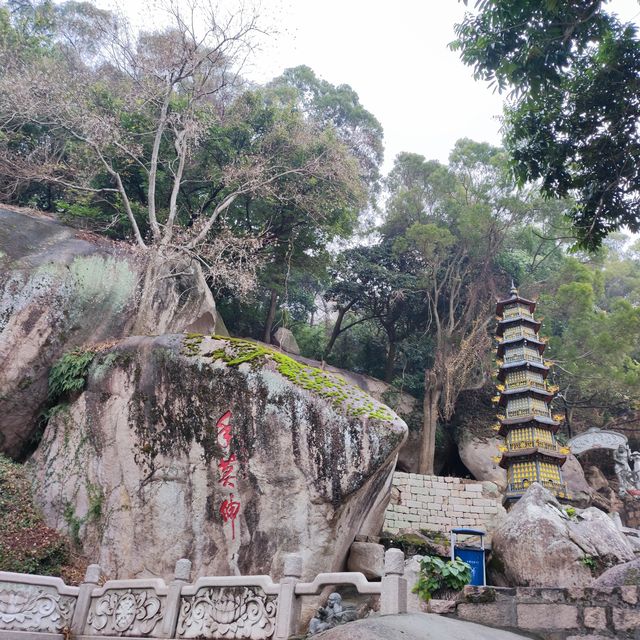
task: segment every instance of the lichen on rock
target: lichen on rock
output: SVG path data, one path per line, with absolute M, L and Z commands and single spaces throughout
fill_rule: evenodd
M 63 356 L 77 348 L 86 349 L 97 343 L 129 336 L 181 331 L 193 327 L 212 332 L 216 324 L 215 302 L 198 265 L 181 255 L 162 253 L 153 248 L 141 251 L 125 243 L 114 242 L 66 227 L 50 217 L 0 208 L 0 251 L 4 252 L 0 274 L 0 358 L 5 364 L 0 371 L 0 451 L 18 459 L 24 458 L 32 450 L 41 414 L 47 410 L 49 369 Z

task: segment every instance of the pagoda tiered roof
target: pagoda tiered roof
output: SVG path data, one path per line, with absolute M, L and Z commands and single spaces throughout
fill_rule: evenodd
M 502 315 L 505 305 L 518 303 L 529 307 L 530 313 L 534 312 L 537 302 L 524 298 L 520 296 L 516 287 L 512 282 L 512 287 L 510 291 L 511 297 L 498 301 L 496 307 L 496 315 Z
M 535 386 L 526 385 L 520 387 L 505 389 L 500 392 L 499 406 L 506 406 L 509 397 L 521 395 L 535 395 L 549 404 L 554 398 L 555 394 L 545 389 Z
M 515 450 L 509 450 L 502 452 L 502 456 L 498 466 L 506 469 L 511 461 L 520 458 L 524 458 L 529 459 L 534 458 L 547 459 L 559 463 L 561 466 L 566 461 L 567 455 L 558 451 L 541 447 L 531 447 Z
M 504 339 L 498 343 L 497 352 L 498 357 L 501 357 L 504 353 L 506 347 L 514 345 L 521 342 L 525 344 L 529 344 L 534 345 L 537 349 L 540 355 L 543 353 L 546 347 L 546 342 L 536 337 L 525 335 L 527 334 L 522 334 L 521 336 L 507 339 Z
M 558 430 L 561 423 L 551 418 L 531 413 L 526 415 L 513 418 L 497 418 L 500 426 L 498 433 L 503 436 L 506 436 L 510 429 L 516 426 L 521 427 L 529 425 L 542 425 L 549 428 L 550 431 L 555 434 Z
M 525 323 L 533 328 L 533 329 L 537 334 L 541 327 L 541 322 L 536 320 L 531 316 L 524 316 L 518 315 L 507 318 L 502 318 L 498 320 L 496 335 L 502 336 L 509 325 L 520 323 L 520 324 Z
M 500 365 L 497 375 L 498 380 L 504 382 L 506 374 L 511 370 L 515 370 L 523 368 L 530 368 L 534 369 L 538 372 L 545 378 L 547 377 L 550 367 L 542 363 L 529 360 L 523 359 L 520 360 Z
M 522 495 L 531 482 L 539 482 L 552 489 L 557 496 L 566 497 L 566 487 L 563 483 L 560 468 L 566 460 L 568 451 L 557 444 L 555 436 L 561 424 L 562 416 L 552 415 L 549 409 L 558 387 L 548 387 L 546 382 L 551 363 L 542 357 L 547 343 L 537 335 L 542 324 L 533 317 L 537 302 L 521 297 L 513 283 L 509 298 L 498 301 L 496 305 L 498 344 L 496 350 L 498 361 L 497 379 L 503 384 L 498 385 L 499 395 L 493 399 L 502 409 L 504 415 L 498 415 L 498 422 L 494 427 L 505 440 L 505 445 L 500 447 L 501 456 L 495 460 L 507 471 L 508 486 L 505 500 L 516 500 Z

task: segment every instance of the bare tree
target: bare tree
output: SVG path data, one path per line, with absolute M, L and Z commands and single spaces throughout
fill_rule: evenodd
M 124 19 L 74 3 L 60 14 L 55 52 L 36 55 L 3 56 L 8 62 L 0 76 L 0 171 L 6 193 L 22 183 L 37 181 L 87 193 L 110 195 L 126 214 L 137 246 L 158 251 L 178 251 L 198 258 L 203 265 L 212 268 L 211 258 L 225 253 L 209 245 L 214 234 L 222 229 L 221 218 L 239 197 L 251 195 L 282 200 L 309 207 L 310 215 L 322 215 L 320 210 L 312 210 L 308 186 L 309 179 L 336 193 L 359 195 L 357 168 L 345 149 L 327 130 L 321 130 L 303 117 L 276 123 L 253 142 L 246 152 L 230 159 L 218 176 L 217 199 L 201 198 L 200 209 L 191 215 L 188 227 L 176 231 L 180 216 L 180 199 L 194 155 L 214 128 L 242 117 L 242 107 L 230 108 L 231 101 L 238 96 L 241 69 L 252 50 L 254 36 L 260 32 L 257 13 L 241 8 L 228 14 L 206 1 L 179 2 L 170 0 L 162 6 L 168 22 L 162 30 L 134 33 Z M 132 194 L 126 176 L 133 170 L 142 172 L 145 188 L 142 212 L 138 195 Z M 165 186 L 162 195 L 158 187 L 161 175 Z M 107 175 L 108 182 L 95 180 L 100 175 Z M 255 248 L 255 238 L 246 246 Z

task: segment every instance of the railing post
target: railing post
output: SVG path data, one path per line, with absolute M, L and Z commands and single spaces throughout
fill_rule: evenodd
M 280 589 L 277 602 L 277 608 L 275 632 L 273 636 L 273 640 L 286 640 L 297 632 L 297 628 L 300 617 L 301 606 L 300 599 L 296 596 L 295 591 L 296 584 L 299 582 L 302 574 L 302 559 L 300 555 L 296 554 L 286 554 L 284 560 L 284 576 L 280 583 Z
M 79 587 L 79 591 L 75 607 L 71 625 L 71 633 L 73 637 L 83 634 L 89 612 L 91 601 L 91 596 L 94 590 L 97 586 L 101 576 L 101 567 L 97 564 L 90 564 L 87 568 L 83 582 Z
M 174 573 L 174 580 L 169 584 L 165 605 L 165 609 L 161 631 L 161 636 L 165 638 L 174 638 L 178 621 L 181 603 L 181 595 L 182 587 L 190 581 L 192 564 L 189 560 L 183 558 L 176 562 Z
M 392 548 L 387 550 L 385 554 L 385 573 L 382 579 L 382 583 L 380 605 L 380 613 L 383 615 L 407 613 L 407 582 L 404 576 L 404 554 L 401 550 Z

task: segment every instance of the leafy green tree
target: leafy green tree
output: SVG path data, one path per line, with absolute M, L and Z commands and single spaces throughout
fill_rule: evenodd
M 328 267 L 332 259 L 329 248 L 334 240 L 347 238 L 353 233 L 360 211 L 367 206 L 367 191 L 372 195 L 377 184 L 379 164 L 382 160 L 382 128 L 376 119 L 362 107 L 354 90 L 346 84 L 336 87 L 318 77 L 307 66 L 287 70 L 257 94 L 256 109 L 244 118 L 257 132 L 271 120 L 273 112 L 282 114 L 287 118 L 300 118 L 318 131 L 333 135 L 349 154 L 359 178 L 357 197 L 343 198 L 331 182 L 309 178 L 305 190 L 307 202 L 288 202 L 280 199 L 250 196 L 243 198 L 240 206 L 229 211 L 229 219 L 234 229 L 247 233 L 250 229 L 263 234 L 264 245 L 262 253 L 265 265 L 259 276 L 259 294 L 266 299 L 263 328 L 259 337 L 268 343 L 278 315 L 285 317 L 288 312 L 287 308 L 293 296 L 294 282 L 314 280 L 317 284 L 326 279 Z
M 637 408 L 640 402 L 640 308 L 628 299 L 639 294 L 637 282 L 628 289 L 620 291 L 610 288 L 612 273 L 619 270 L 621 260 L 617 258 L 582 262 L 573 257 L 568 257 L 547 290 L 541 297 L 541 306 L 545 315 L 545 329 L 550 338 L 551 355 L 556 363 L 555 374 L 560 387 L 560 399 L 564 404 L 570 433 L 574 425 L 574 416 L 577 411 L 582 417 L 589 415 L 589 422 L 599 421 L 604 423 L 622 411 Z
M 373 321 L 384 330 L 387 340 L 386 364 L 384 370 L 384 379 L 390 383 L 393 378 L 398 346 L 409 330 L 406 318 L 408 309 L 418 302 L 414 294 L 415 278 L 405 256 L 395 255 L 389 242 L 376 245 L 366 245 L 347 250 L 338 257 L 336 267 L 333 271 L 333 281 L 324 296 L 336 306 L 337 316 L 323 355 L 327 359 L 339 335 L 361 323 Z M 345 324 L 345 317 L 350 313 L 353 318 Z
M 606 12 L 602 1 L 584 0 L 561 2 L 554 0 L 476 0 L 477 13 L 468 12 L 456 29 L 457 40 L 452 45 L 461 55 L 463 62 L 474 67 L 475 77 L 486 81 L 499 90 L 512 89 L 505 112 L 506 146 L 511 156 L 515 173 L 520 183 L 539 180 L 544 195 L 559 198 L 573 196 L 576 202 L 571 214 L 579 242 L 583 248 L 597 248 L 607 234 L 625 225 L 634 232 L 640 231 L 640 128 L 640 47 L 635 26 L 620 23 L 614 14 Z
M 422 326 L 432 345 L 431 357 L 424 371 L 423 429 L 419 471 L 432 474 L 436 431 L 439 419 L 446 421 L 452 417 L 459 393 L 485 371 L 484 361 L 489 345 L 487 328 L 491 303 L 503 277 L 496 259 L 500 252 L 508 229 L 528 210 L 514 194 L 514 185 L 509 181 L 505 156 L 498 148 L 462 139 L 456 144 L 447 167 L 412 154 L 400 154 L 389 178 L 389 197 L 387 205 L 387 218 L 382 226 L 383 240 L 391 243 L 396 256 L 403 256 L 412 265 L 418 293 L 425 308 Z
M 333 128 L 340 139 L 354 155 L 358 161 L 361 177 L 375 193 L 379 176 L 380 166 L 383 160 L 383 129 L 376 117 L 363 107 L 356 92 L 350 86 L 345 84 L 336 86 L 316 76 L 313 70 L 303 65 L 288 69 L 271 83 L 272 88 L 288 91 L 294 91 L 295 100 L 306 116 L 325 127 L 329 126 Z

